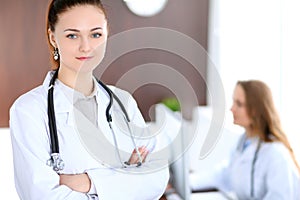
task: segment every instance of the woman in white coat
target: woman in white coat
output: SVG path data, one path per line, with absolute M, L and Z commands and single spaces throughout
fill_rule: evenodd
M 241 137 L 236 147 L 233 147 L 232 156 L 221 161 L 215 166 L 211 166 L 211 169 L 207 172 L 202 171 L 190 176 L 192 189 L 197 191 L 209 188 L 216 188 L 230 199 L 235 199 L 246 200 L 250 199 L 263 200 L 300 200 L 300 177 L 299 175 L 300 169 L 288 140 L 281 127 L 279 117 L 275 109 L 271 92 L 267 85 L 261 81 L 253 80 L 247 81 L 238 81 L 233 94 L 233 103 L 231 110 L 233 115 L 234 123 L 244 128 L 245 132 Z
M 265 83 L 255 80 L 248 81 L 238 81 L 233 96 L 233 104 L 231 110 L 233 114 L 234 123 L 245 128 L 245 133 L 241 138 L 236 151 L 227 170 L 223 173 L 223 186 L 228 190 L 234 192 L 238 199 L 256 199 L 273 200 L 277 199 L 284 200 L 300 200 L 300 180 L 299 175 L 300 169 L 288 140 L 281 127 L 279 117 L 275 109 L 271 92 Z
M 108 32 L 107 19 L 104 9 L 100 0 L 54 0 L 49 4 L 47 27 L 49 44 L 53 52 L 54 69 L 48 73 L 42 85 L 28 92 L 17 99 L 10 110 L 10 126 L 14 160 L 15 184 L 19 197 L 24 200 L 59 199 L 81 200 L 88 199 L 130 199 L 149 200 L 158 199 L 163 193 L 168 181 L 168 166 L 159 165 L 159 169 L 148 160 L 155 145 L 155 139 L 137 141 L 132 143 L 132 138 L 122 132 L 122 126 L 111 122 L 111 117 L 118 118 L 118 114 L 125 114 L 116 101 L 116 97 L 123 103 L 131 124 L 138 130 L 143 130 L 145 123 L 135 101 L 130 94 L 120 89 L 99 84 L 93 76 L 93 71 L 99 64 L 104 56 Z M 57 140 L 51 140 L 50 129 L 57 129 Z M 111 110 L 107 110 L 113 93 L 116 96 Z M 50 112 L 54 113 L 55 121 L 48 118 Z M 147 131 L 140 131 L 139 136 L 143 136 Z M 53 149 L 59 150 L 59 153 L 53 153 Z M 124 168 L 123 160 L 129 166 Z M 53 102 L 53 110 L 52 110 L 49 102 Z M 139 168 L 135 166 L 143 163 Z M 143 167 L 144 163 L 148 167 Z

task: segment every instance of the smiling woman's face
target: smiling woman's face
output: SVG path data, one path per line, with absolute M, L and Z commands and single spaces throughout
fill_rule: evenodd
M 100 8 L 90 5 L 78 5 L 80 6 L 75 6 L 62 13 L 58 16 L 58 20 L 55 27 L 55 31 L 53 32 L 49 29 L 49 37 L 51 45 L 58 49 L 60 56 L 60 68 L 63 68 L 68 71 L 90 73 L 97 67 L 104 57 L 107 38 L 107 21 L 104 14 Z

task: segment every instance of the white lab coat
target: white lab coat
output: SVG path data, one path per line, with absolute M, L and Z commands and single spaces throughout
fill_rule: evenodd
M 300 200 L 300 177 L 295 165 L 286 147 L 281 142 L 262 143 L 259 151 L 257 155 L 257 159 L 255 163 L 254 174 L 254 197 L 251 199 L 251 176 L 252 164 L 258 142 L 255 138 L 250 145 L 242 151 L 240 148 L 233 148 L 232 155 L 229 159 L 220 160 L 219 164 L 211 167 L 208 171 L 200 171 L 190 176 L 191 185 L 193 190 L 200 190 L 214 187 L 218 189 L 226 196 L 230 199 L 248 200 L 252 199 L 259 200 Z
M 245 200 L 249 199 L 266 200 L 300 200 L 300 181 L 299 174 L 293 161 L 286 147 L 281 142 L 262 143 L 258 154 L 254 169 L 254 198 L 251 198 L 250 192 L 251 190 L 251 175 L 252 163 L 257 146 L 259 140 L 255 139 L 243 152 L 237 150 L 234 154 L 229 166 L 222 174 L 222 179 L 221 190 L 229 192 L 239 199 Z
M 52 75 L 48 73 L 43 84 L 18 98 L 10 109 L 10 126 L 13 151 L 13 155 L 15 179 L 15 184 L 19 197 L 23 200 L 56 200 L 63 199 L 78 200 L 91 199 L 91 196 L 83 193 L 73 191 L 68 187 L 63 185 L 59 186 L 59 175 L 50 167 L 45 163 L 50 157 L 50 146 L 48 122 L 47 107 L 47 103 L 48 85 Z M 66 174 L 87 173 L 91 180 L 92 186 L 97 192 L 99 199 L 108 200 L 122 199 L 131 200 L 151 200 L 158 199 L 163 193 L 169 178 L 168 166 L 162 167 L 158 170 L 145 173 L 136 173 L 144 168 L 155 168 L 155 162 L 146 162 L 141 168 L 129 168 L 122 172 L 114 170 L 112 167 L 105 166 L 90 153 L 81 142 L 78 132 L 79 128 L 76 125 L 76 116 L 74 117 L 73 107 L 62 91 L 59 84 L 56 83 L 54 91 L 54 104 L 60 152 L 61 156 L 65 163 L 65 168 L 59 173 Z M 97 91 L 96 100 L 98 104 L 98 125 L 109 140 L 107 141 L 112 141 L 111 136 L 111 132 L 105 117 L 105 112 L 109 99 L 104 89 L 98 86 Z M 137 107 L 136 103 L 129 93 L 113 87 L 111 89 L 122 96 L 121 100 L 126 99 L 125 106 L 131 120 L 138 124 L 144 125 L 145 123 Z M 118 141 L 119 147 L 128 152 L 132 151 L 133 147 L 129 140 L 121 136 Z M 149 148 L 153 149 L 155 140 L 152 140 L 145 143 Z M 117 129 L 115 129 L 116 135 L 121 135 Z M 110 156 L 115 158 L 115 153 Z

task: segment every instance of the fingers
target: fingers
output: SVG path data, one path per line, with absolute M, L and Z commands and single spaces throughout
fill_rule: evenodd
M 137 164 L 140 160 L 138 155 L 138 151 L 137 153 L 136 149 L 134 149 L 129 160 L 129 163 L 132 164 Z M 143 147 L 139 147 L 138 150 L 139 151 L 142 162 L 145 162 L 145 160 L 147 156 L 149 153 L 149 152 L 145 146 L 141 146 Z
M 142 162 L 145 162 L 146 158 L 149 153 L 148 149 L 145 147 L 143 149 L 139 150 L 141 155 L 141 158 Z

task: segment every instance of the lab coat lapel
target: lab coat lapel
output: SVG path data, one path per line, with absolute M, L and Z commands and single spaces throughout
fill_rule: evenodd
M 77 109 L 73 108 L 75 128 L 77 129 L 76 133 L 77 133 L 82 144 L 89 154 L 100 163 L 106 165 L 110 167 L 120 167 L 121 165 L 120 160 L 116 157 L 117 150 L 113 144 L 105 137 L 105 135 L 101 129 L 96 127 Z M 120 150 L 121 158 L 129 158 L 130 154 Z M 122 160 L 125 161 L 127 160 Z
M 71 112 L 72 112 L 72 106 L 73 108 L 72 101 L 71 103 L 62 91 L 61 87 L 57 84 L 55 84 L 54 95 L 53 94 L 54 102 L 55 113 L 68 113 L 67 124 L 69 125 L 73 125 L 73 121 L 74 121 L 72 117 L 73 116 Z M 50 71 L 46 76 L 43 83 L 44 91 L 45 89 L 46 94 L 48 94 L 49 84 L 54 72 L 52 71 Z

